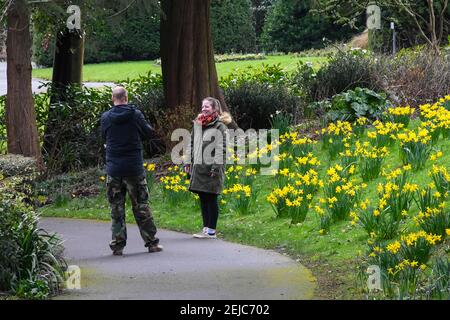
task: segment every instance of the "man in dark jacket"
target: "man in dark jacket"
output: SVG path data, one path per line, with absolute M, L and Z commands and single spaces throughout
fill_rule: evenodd
M 145 171 L 143 165 L 142 140 L 149 139 L 153 133 L 153 128 L 146 122 L 142 113 L 133 106 L 128 104 L 128 97 L 126 89 L 119 86 L 113 89 L 112 99 L 114 106 L 108 111 L 102 114 L 101 121 L 102 136 L 106 141 L 107 196 L 111 207 L 112 227 L 112 239 L 110 247 L 114 255 L 121 255 L 126 244 L 127 236 L 125 217 L 125 199 L 127 190 L 131 200 L 133 213 L 139 228 L 142 237 L 149 252 L 157 252 L 163 250 L 159 243 L 159 239 L 155 237 L 157 231 L 148 202 L 148 191 Z

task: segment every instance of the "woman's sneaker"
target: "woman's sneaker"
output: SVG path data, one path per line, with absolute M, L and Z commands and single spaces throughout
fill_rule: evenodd
M 203 239 L 215 239 L 217 238 L 216 234 L 210 234 L 206 232 L 202 232 L 194 234 L 193 235 L 194 238 Z
M 217 239 L 217 237 L 215 233 L 213 234 L 211 234 L 207 233 L 206 235 L 208 239 Z
M 195 238 L 200 238 L 198 239 L 206 238 L 207 233 L 203 231 L 200 232 L 195 234 L 193 234 L 194 239 Z
M 202 231 L 198 233 L 194 234 L 193 235 L 194 238 L 205 238 L 205 234 L 206 234 L 208 229 L 207 227 L 203 227 Z

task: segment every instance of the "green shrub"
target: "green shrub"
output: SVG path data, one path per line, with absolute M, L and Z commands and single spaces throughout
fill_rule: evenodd
M 12 176 L 23 175 L 27 175 L 31 174 L 35 171 L 36 167 L 36 159 L 34 158 L 24 157 L 20 155 L 9 154 L 0 156 L 0 172 L 2 172 L 4 176 L 8 177 Z
M 384 111 L 392 105 L 384 93 L 377 93 L 369 89 L 356 87 L 354 90 L 349 90 L 343 93 L 336 95 L 332 98 L 331 103 L 325 111 L 327 112 L 326 117 L 327 121 L 333 122 L 339 120 L 353 122 L 357 119 L 363 117 L 372 120 L 380 119 Z
M 48 297 L 50 293 L 49 287 L 45 281 L 40 279 L 23 279 L 18 282 L 15 292 L 15 295 L 20 298 L 29 300 L 34 299 L 44 299 Z
M 130 103 L 134 104 L 140 108 L 144 113 L 147 108 L 163 109 L 165 105 L 164 106 L 163 84 L 162 75 L 160 74 L 152 73 L 150 70 L 147 74 L 141 75 L 137 78 L 131 79 L 127 78 L 126 80 L 119 81 L 121 85 L 125 86 L 129 93 L 129 97 Z
M 238 85 L 227 88 L 224 93 L 226 102 L 240 127 L 245 130 L 250 128 L 257 129 L 267 129 L 271 128 L 271 115 L 276 114 L 278 110 L 290 113 L 296 112 L 299 106 L 299 98 L 295 95 L 291 93 L 283 86 L 266 84 L 258 82 L 248 81 L 250 82 L 242 82 Z
M 334 24 L 328 17 L 324 17 L 320 15 L 314 15 L 311 11 L 312 5 L 310 1 L 284 0 L 279 0 L 274 2 L 267 16 L 261 37 L 261 41 L 265 50 L 274 50 L 286 52 L 296 52 L 311 48 L 320 48 L 324 46 L 323 38 L 325 34 L 329 40 L 345 40 L 353 34 L 358 32 L 348 27 L 344 27 Z
M 363 50 L 352 50 L 348 51 L 339 51 L 336 55 L 331 56 L 327 64 L 318 70 L 314 78 L 310 81 L 306 82 L 305 86 L 306 92 L 312 101 L 319 101 L 330 98 L 337 94 L 360 87 L 362 87 L 377 91 L 383 91 L 382 87 L 376 80 L 374 72 L 374 56 Z
M 103 145 L 99 126 L 101 113 L 108 110 L 111 93 L 109 88 L 96 89 L 84 87 L 72 86 L 63 91 L 59 91 L 58 96 L 62 97 L 62 102 L 57 102 L 49 105 L 47 120 L 42 124 L 44 137 L 43 155 L 46 166 L 49 172 L 54 173 L 67 172 L 73 170 L 77 170 L 100 163 L 103 156 Z M 55 91 L 50 82 L 46 94 L 51 98 Z
M 282 68 L 280 64 L 270 65 L 262 63 L 260 66 L 256 67 L 249 66 L 244 69 L 236 69 L 228 75 L 220 78 L 219 85 L 222 89 L 226 90 L 230 87 L 235 87 L 241 85 L 242 83 L 253 82 L 261 84 L 272 85 L 280 85 L 289 86 L 290 80 L 290 75 Z
M 48 92 L 34 95 L 38 131 L 42 145 L 44 138 L 59 142 L 50 149 L 44 143 L 43 154 L 44 160 L 49 173 L 55 174 L 77 170 L 102 164 L 104 160 L 104 148 L 100 133 L 100 118 L 102 113 L 110 108 L 111 93 L 110 88 L 92 88 L 73 86 L 60 93 L 63 98 L 64 102 L 50 104 L 51 97 L 54 91 L 52 83 L 45 84 Z M 163 119 L 165 114 L 163 89 L 161 75 L 149 73 L 136 79 L 122 81 L 123 85 L 129 90 L 130 103 L 135 104 L 144 114 L 147 120 L 164 134 L 166 128 Z M 0 133 L 1 151 L 6 153 L 6 144 L 5 99 L 3 95 L 0 99 Z M 149 158 L 164 151 L 165 147 L 156 136 L 152 141 L 144 143 L 144 156 Z M 50 123 L 51 129 L 45 130 Z
M 331 97 L 349 90 L 354 90 L 358 87 L 369 89 L 376 92 L 385 92 L 387 97 L 396 105 L 417 107 L 422 104 L 431 103 L 438 97 L 442 97 L 448 94 L 448 84 L 450 80 L 450 55 L 434 55 L 424 48 L 416 46 L 416 48 L 400 51 L 395 57 L 382 55 L 374 55 L 365 50 L 355 49 L 346 51 L 342 50 L 331 54 L 327 64 L 321 67 L 317 72 L 309 64 L 299 64 L 298 68 L 293 72 L 291 79 L 291 86 L 302 98 L 306 104 L 305 109 L 314 115 L 321 115 L 324 109 L 329 106 Z
M 301 114 L 300 99 L 289 87 L 290 80 L 290 76 L 279 64 L 275 65 L 270 65 L 262 64 L 259 68 L 251 67 L 241 70 L 237 69 L 232 73 L 227 76 L 220 79 L 219 85 L 224 91 L 225 100 L 240 127 L 244 129 L 252 128 L 256 129 L 265 128 L 271 128 L 271 115 L 274 115 L 278 112 L 283 111 L 294 114 L 294 120 Z
M 63 204 L 72 198 L 72 196 L 94 196 L 100 194 L 101 187 L 100 178 L 105 175 L 105 172 L 97 167 L 89 168 L 85 170 L 72 172 L 53 176 L 46 179 L 40 179 L 35 181 L 33 185 L 34 196 L 39 198 L 41 204 L 53 203 L 58 204 Z
M 64 279 L 63 274 L 66 264 L 62 256 L 63 248 L 59 239 L 54 235 L 50 235 L 38 227 L 38 217 L 31 207 L 25 203 L 27 196 L 18 190 L 23 188 L 23 179 L 11 178 L 0 180 L 0 249 L 0 291 L 12 293 L 22 298 L 29 299 L 42 299 L 59 292 Z
M 317 75 L 312 63 L 307 62 L 299 61 L 296 69 L 292 72 L 290 80 L 290 84 L 296 93 L 306 98 L 310 102 L 312 101 L 312 97 L 310 94 L 310 89 L 315 81 Z
M 302 99 L 302 106 L 305 116 L 322 118 L 327 109 L 333 109 L 332 105 L 331 98 L 349 90 L 354 90 L 359 87 L 379 92 L 383 92 L 383 87 L 377 79 L 374 73 L 374 65 L 375 61 L 374 57 L 365 50 L 354 49 L 345 51 L 341 50 L 330 53 L 328 62 L 317 71 L 313 67 L 311 63 L 306 63 L 300 62 L 289 78 L 289 84 L 292 89 Z

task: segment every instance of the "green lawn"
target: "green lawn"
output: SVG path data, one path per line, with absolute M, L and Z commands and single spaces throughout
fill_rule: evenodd
M 333 225 L 328 235 L 319 235 L 319 217 L 311 209 L 304 224 L 291 225 L 289 219 L 277 219 L 266 198 L 275 184 L 273 177 L 267 176 L 259 176 L 256 181 L 256 188 L 259 192 L 254 213 L 240 217 L 229 209 L 221 211 L 218 225 L 219 237 L 226 240 L 269 249 L 274 249 L 288 254 L 310 268 L 318 280 L 317 298 L 363 299 L 364 295 L 357 289 L 357 268 L 362 258 L 366 253 L 368 236 L 360 226 L 351 226 L 348 220 Z M 158 227 L 190 233 L 200 231 L 201 219 L 198 205 L 193 199 L 182 201 L 175 207 L 171 206 L 164 199 L 160 185 L 156 183 L 151 192 L 151 207 Z M 99 197 L 68 200 L 42 208 L 40 212 L 44 216 L 70 217 L 109 220 L 109 207 L 105 198 L 104 185 Z M 446 166 L 450 163 L 450 141 L 441 139 L 435 147 L 443 151 L 444 156 L 433 162 L 428 160 L 427 167 L 413 176 L 413 182 L 423 187 L 432 181 L 428 174 L 433 163 Z M 313 152 L 321 162 L 319 177 L 324 178 L 326 169 L 336 162 L 330 162 L 326 153 L 318 143 Z M 390 154 L 385 161 L 384 169 L 388 170 L 400 166 L 398 145 L 390 147 Z M 377 198 L 376 186 L 385 179 L 381 177 L 368 183 L 364 196 L 370 198 L 373 204 Z M 411 218 L 406 220 L 405 226 L 412 231 L 416 228 Z M 127 221 L 134 222 L 128 203 Z M 410 213 L 413 217 L 419 211 L 414 203 Z M 410 124 L 410 128 L 417 127 L 419 123 L 416 119 Z
M 131 61 L 127 62 L 116 62 L 85 65 L 83 69 L 83 81 L 88 82 L 118 82 L 127 78 L 133 79 L 150 71 L 157 73 L 161 73 L 161 67 L 153 61 Z M 251 66 L 259 66 L 263 63 L 272 65 L 279 64 L 287 70 L 293 70 L 299 61 L 310 61 L 317 68 L 327 60 L 323 57 L 315 57 L 299 58 L 292 55 L 284 55 L 280 56 L 269 56 L 263 60 L 233 61 L 229 61 L 216 64 L 218 74 L 219 78 L 227 75 L 237 68 L 242 69 Z M 52 68 L 47 68 L 43 69 L 33 69 L 33 77 L 50 80 L 52 75 Z

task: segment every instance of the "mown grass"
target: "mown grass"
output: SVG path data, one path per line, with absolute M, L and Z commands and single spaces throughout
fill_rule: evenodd
M 311 209 L 304 224 L 292 225 L 289 219 L 277 219 L 266 198 L 275 184 L 275 178 L 268 176 L 259 176 L 254 184 L 259 191 L 254 213 L 244 216 L 240 216 L 229 210 L 221 210 L 218 226 L 219 237 L 226 240 L 268 249 L 273 249 L 288 254 L 310 268 L 318 280 L 318 289 L 315 298 L 324 298 L 357 299 L 364 298 L 362 291 L 357 288 L 357 269 L 359 262 L 366 253 L 368 236 L 360 226 L 351 226 L 350 221 L 345 221 L 333 224 L 328 235 L 319 235 L 319 217 Z M 200 209 L 193 198 L 173 207 L 164 200 L 160 185 L 156 183 L 151 192 L 151 207 L 158 227 L 189 233 L 200 231 L 201 225 Z M 101 194 L 97 197 L 63 201 L 40 209 L 42 216 L 52 216 L 109 220 L 109 208 L 105 195 Z M 446 166 L 450 163 L 450 141 L 441 139 L 435 147 L 443 151 L 444 156 L 434 162 L 428 161 L 426 168 L 413 175 L 413 182 L 423 187 L 432 181 L 428 173 L 433 163 Z M 401 166 L 398 144 L 390 148 L 390 153 L 384 163 L 384 169 L 388 170 Z M 321 162 L 319 173 L 323 179 L 326 169 L 335 162 L 330 162 L 326 153 L 318 143 L 313 152 Z M 379 182 L 385 181 L 382 176 L 368 183 L 364 196 L 370 199 L 372 203 L 376 203 L 377 195 L 376 188 Z M 410 217 L 402 227 L 409 230 L 416 228 Z M 135 223 L 128 202 L 127 221 Z M 419 211 L 414 204 L 409 214 L 414 215 Z M 413 121 L 409 127 L 417 127 L 420 121 Z M 321 196 L 321 191 L 316 199 Z
M 145 74 L 149 71 L 156 73 L 161 73 L 161 66 L 152 61 L 129 61 L 125 62 L 115 62 L 95 64 L 88 64 L 83 67 L 83 81 L 88 82 L 118 82 L 127 78 L 133 79 Z M 281 55 L 279 56 L 268 56 L 263 60 L 229 61 L 215 64 L 216 66 L 219 78 L 227 75 L 237 68 L 244 69 L 250 66 L 257 67 L 264 63 L 270 65 L 279 64 L 288 71 L 294 70 L 299 61 L 312 62 L 314 67 L 318 68 L 328 59 L 324 57 L 304 57 L 300 58 L 293 55 Z M 52 76 L 52 68 L 33 69 L 33 77 L 50 80 Z

